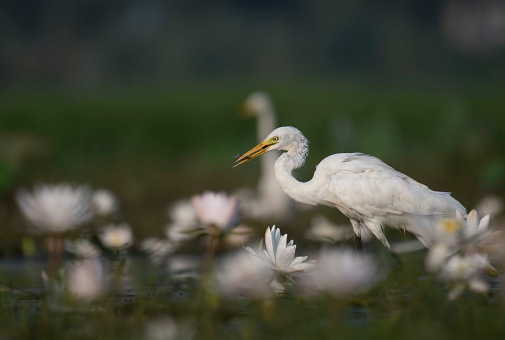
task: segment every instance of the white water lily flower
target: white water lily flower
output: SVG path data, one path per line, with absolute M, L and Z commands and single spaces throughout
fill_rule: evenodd
M 89 190 L 85 186 L 74 187 L 63 183 L 54 185 L 40 185 L 35 187 L 32 193 L 25 190 L 19 190 L 16 194 L 16 200 L 23 215 L 35 228 L 30 230 L 36 234 L 61 234 L 79 227 L 92 219 L 92 215 L 91 196 Z
M 468 215 L 465 226 L 462 231 L 463 231 L 463 235 L 467 240 L 471 239 L 480 238 L 489 230 L 490 216 L 488 215 L 484 216 L 480 221 L 476 210 L 472 210 Z
M 176 243 L 180 243 L 188 241 L 194 238 L 203 234 L 202 230 L 203 229 L 195 225 L 189 226 L 180 225 L 174 223 L 170 223 L 166 226 L 165 233 L 168 239 Z
M 275 277 L 275 272 L 261 259 L 255 256 L 252 256 L 246 253 L 240 253 L 227 256 L 218 267 L 214 275 L 217 290 L 223 295 L 238 294 L 245 294 L 258 297 L 268 296 L 272 294 L 273 290 L 270 285 Z
M 363 292 L 375 285 L 383 276 L 374 260 L 367 255 L 362 256 L 356 252 L 348 250 L 328 249 L 322 249 L 318 257 L 316 267 L 310 276 L 316 288 L 333 296 L 340 298 L 348 296 L 354 293 Z
M 425 265 L 428 271 L 433 272 L 440 270 L 443 266 L 451 257 L 459 252 L 468 253 L 484 253 L 493 246 L 494 240 L 496 233 L 489 229 L 489 225 L 490 219 L 488 215 L 479 220 L 477 212 L 473 209 L 468 215 L 466 221 L 461 214 L 457 213 L 455 218 L 451 219 L 443 219 L 439 221 L 433 226 L 424 226 L 430 231 L 433 244 L 426 257 Z M 489 264 L 490 272 L 496 271 Z
M 119 207 L 118 201 L 115 195 L 111 192 L 107 190 L 103 189 L 99 189 L 94 192 L 92 199 L 93 208 L 96 214 L 100 216 L 105 216 L 110 215 L 114 213 L 118 210 L 118 205 Z
M 487 252 L 494 248 L 501 248 L 496 241 L 497 232 L 491 231 L 489 227 L 490 220 L 488 215 L 479 220 L 476 210 L 471 210 L 466 220 L 459 214 L 453 219 L 444 219 L 435 224 L 431 229 L 433 244 L 426 256 L 425 263 L 426 269 L 430 272 L 435 273 L 442 279 L 450 283 L 451 287 L 448 298 L 452 300 L 457 298 L 467 286 L 474 292 L 487 292 L 489 288 L 486 282 L 481 279 L 481 275 L 486 273 L 493 276 L 497 276 L 497 271 L 488 261 Z
M 430 272 L 436 272 L 440 270 L 450 256 L 454 255 L 456 251 L 451 248 L 444 243 L 438 243 L 431 247 L 426 256 L 425 261 L 425 265 L 426 269 Z
M 164 317 L 159 317 L 146 323 L 144 335 L 141 339 L 150 340 L 190 340 L 194 338 L 195 328 L 191 326 L 188 322 L 177 322 L 169 316 L 162 316 Z
M 239 225 L 231 230 L 230 232 L 225 235 L 223 239 L 223 243 L 228 247 L 233 248 L 238 247 L 246 243 L 250 239 L 253 234 L 253 230 L 249 227 L 244 225 Z
M 435 223 L 427 226 L 425 228 L 430 236 L 429 238 L 433 244 L 443 244 L 449 247 L 458 247 L 463 243 L 463 239 L 464 235 L 463 231 L 466 227 L 464 217 L 457 211 L 455 217 L 451 218 L 444 218 L 439 220 Z
M 169 240 L 176 242 L 176 243 L 188 241 L 202 234 L 202 229 L 199 224 L 193 205 L 190 200 L 180 200 L 172 205 L 168 210 L 168 215 L 172 222 L 167 225 L 165 232 Z
M 71 241 L 69 240 L 65 240 L 64 246 L 67 251 L 72 253 L 81 258 L 90 258 L 99 256 L 101 253 L 100 249 L 93 243 L 86 239 L 81 238 L 76 240 Z
M 67 263 L 64 267 L 60 268 L 57 277 L 50 278 L 43 270 L 42 275 L 43 284 L 48 295 L 50 307 L 56 309 L 60 310 L 64 309 L 67 295 L 81 302 L 90 302 L 103 296 L 108 291 L 108 282 L 105 273 L 104 265 L 101 258 L 97 256 Z
M 466 220 L 458 211 L 454 218 L 447 218 L 441 219 L 436 222 L 431 224 L 420 221 L 419 230 L 424 230 L 424 236 L 434 244 L 442 243 L 449 247 L 459 248 L 469 246 L 481 246 L 490 241 L 490 236 L 494 233 L 490 231 L 489 226 L 490 219 L 488 214 L 479 220 L 476 210 L 470 211 Z
M 166 263 L 168 271 L 173 279 L 180 280 L 184 280 L 189 278 L 199 280 L 201 279 L 201 272 L 202 262 L 201 256 L 191 255 L 174 254 L 174 256 L 168 257 Z
M 131 228 L 128 224 L 123 223 L 119 225 L 109 225 L 103 228 L 103 229 L 99 235 L 100 240 L 105 247 L 112 249 L 123 249 L 128 247 L 132 244 L 133 240 L 133 234 Z
M 287 234 L 281 236 L 280 229 L 276 228 L 274 224 L 271 230 L 269 226 L 265 233 L 264 241 L 266 250 L 262 250 L 260 254 L 257 255 L 250 247 L 245 248 L 251 255 L 260 257 L 274 269 L 278 272 L 286 275 L 300 273 L 314 268 L 314 263 L 310 262 L 305 262 L 308 256 L 295 257 L 296 246 L 292 240 L 287 244 Z
M 92 301 L 102 296 L 106 290 L 106 283 L 103 265 L 99 257 L 95 257 L 93 258 L 88 258 L 75 262 L 70 266 L 66 268 L 65 280 L 67 291 L 74 297 L 83 301 Z
M 150 237 L 142 241 L 140 245 L 140 249 L 145 252 L 151 257 L 163 257 L 175 251 L 176 247 L 176 244 L 166 239 L 158 238 L 154 237 Z
M 489 286 L 485 281 L 481 279 L 481 275 L 488 269 L 489 263 L 487 257 L 483 255 L 475 253 L 476 254 L 463 255 L 453 255 L 440 271 L 440 277 L 451 283 L 453 285 L 449 293 L 448 298 L 452 300 L 456 299 L 464 290 L 467 285 L 471 291 L 478 293 L 484 293 L 489 291 Z
M 184 201 L 180 201 L 173 205 L 169 210 L 169 216 L 172 220 L 172 223 L 168 224 L 166 230 L 166 234 L 169 239 L 178 242 L 188 241 L 196 237 L 206 235 L 216 236 L 228 233 L 238 224 L 240 218 L 239 213 L 239 202 L 237 198 L 229 196 L 222 192 L 219 193 L 207 191 L 201 195 L 197 195 L 192 198 L 190 202 Z
M 190 200 L 180 200 L 171 205 L 168 210 L 168 216 L 174 224 L 185 226 L 196 226 L 198 222 L 196 214 L 192 204 Z
M 219 193 L 207 191 L 200 195 L 194 196 L 192 199 L 192 203 L 197 217 L 200 222 L 207 227 L 215 227 L 222 231 L 226 231 L 233 227 L 238 223 L 240 218 L 239 213 L 239 202 L 237 198 L 228 196 L 223 192 L 219 192 Z

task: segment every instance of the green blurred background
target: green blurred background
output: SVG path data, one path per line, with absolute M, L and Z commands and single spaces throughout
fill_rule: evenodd
M 449 191 L 469 209 L 486 194 L 505 194 L 505 100 L 505 3 L 498 1 L 448 1 L 422 0 L 388 1 L 232 0 L 146 1 L 45 1 L 25 0 L 0 2 L 0 234 L 0 257 L 19 254 L 21 220 L 12 196 L 18 187 L 31 187 L 34 183 L 65 181 L 110 189 L 118 195 L 126 221 L 131 223 L 138 238 L 163 233 L 167 204 L 208 189 L 231 191 L 240 187 L 254 187 L 260 171 L 258 161 L 233 170 L 230 165 L 235 156 L 256 145 L 255 121 L 240 118 L 238 107 L 248 94 L 257 90 L 264 90 L 273 97 L 280 124 L 298 127 L 312 143 L 306 166 L 296 172 L 301 180 L 309 180 L 317 162 L 331 153 L 358 151 L 380 157 L 387 163 L 436 190 Z

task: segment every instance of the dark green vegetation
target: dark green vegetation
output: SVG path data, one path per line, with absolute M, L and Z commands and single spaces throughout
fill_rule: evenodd
M 7 258 L 20 255 L 22 221 L 11 197 L 18 187 L 46 181 L 67 181 L 108 188 L 118 195 L 125 220 L 132 224 L 137 239 L 162 234 L 166 222 L 165 207 L 171 202 L 208 189 L 229 191 L 241 187 L 254 187 L 259 171 L 258 161 L 233 170 L 231 164 L 234 155 L 244 152 L 256 144 L 255 121 L 240 119 L 238 112 L 239 103 L 253 90 L 261 89 L 271 93 L 276 105 L 279 125 L 291 125 L 300 129 L 311 142 L 310 155 L 305 166 L 296 173 L 300 179 L 308 180 L 319 160 L 332 153 L 358 151 L 378 156 L 394 167 L 436 190 L 449 191 L 469 209 L 483 196 L 490 193 L 503 195 L 505 188 L 505 117 L 504 86 L 415 86 L 342 83 L 301 80 L 291 82 L 243 83 L 237 80 L 215 83 L 183 83 L 160 87 L 151 86 L 101 91 L 63 90 L 13 91 L 0 95 L 0 254 Z M 168 277 L 152 274 L 148 283 L 143 269 L 138 276 L 140 289 L 128 297 L 115 297 L 102 304 L 104 310 L 96 313 L 53 313 L 40 301 L 41 293 L 0 292 L 0 337 L 77 338 L 138 338 L 148 320 L 168 314 L 176 319 L 193 320 L 197 327 L 196 339 L 255 338 L 291 339 L 324 338 L 388 339 L 435 338 L 474 339 L 476 335 L 488 339 L 503 338 L 505 331 L 503 322 L 502 285 L 488 297 L 467 294 L 454 302 L 446 302 L 446 293 L 440 283 L 424 277 L 422 253 L 402 257 L 406 262 L 404 270 L 393 271 L 385 282 L 369 293 L 350 302 L 308 302 L 289 296 L 275 298 L 272 302 L 222 301 L 210 297 L 204 301 L 204 311 L 193 312 L 194 296 L 178 297 L 183 288 L 172 288 Z M 12 279 L 13 271 L 0 261 L 0 284 L 22 291 L 40 284 L 39 272 L 32 266 L 24 270 L 34 272 Z M 303 243 L 302 234 L 309 218 L 303 218 L 288 226 L 281 226 L 297 243 Z M 338 212 L 322 208 L 321 213 L 346 221 Z M 392 263 L 379 247 L 376 251 L 386 267 Z

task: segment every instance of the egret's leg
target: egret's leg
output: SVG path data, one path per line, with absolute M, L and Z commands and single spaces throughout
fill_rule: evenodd
M 393 251 L 390 249 L 389 248 L 389 252 L 393 259 L 395 264 L 395 269 L 401 269 L 403 268 L 403 264 L 401 260 L 397 254 Z
M 363 255 L 363 246 L 361 236 L 359 236 L 355 234 L 356 243 L 358 251 L 361 254 L 359 255 Z
M 371 222 L 366 221 L 366 225 L 368 228 L 391 253 L 392 249 L 384 233 L 382 226 L 378 224 Z
M 363 254 L 363 246 L 361 238 L 361 233 L 362 227 L 359 221 L 351 220 L 351 222 L 355 236 L 356 244 L 358 251 L 362 256 Z
M 397 267 L 399 268 L 403 267 L 400 259 L 396 253 L 392 250 L 391 246 L 386 238 L 384 231 L 381 225 L 376 223 L 367 222 L 366 225 L 369 229 L 381 242 L 388 250 L 394 260 Z

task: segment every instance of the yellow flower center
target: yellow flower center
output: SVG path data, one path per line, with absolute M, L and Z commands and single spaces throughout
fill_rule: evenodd
M 123 246 L 125 242 L 125 240 L 121 232 L 113 232 L 110 236 L 109 238 L 110 246 L 117 248 L 119 248 Z
M 450 234 L 454 234 L 454 233 L 458 232 L 461 227 L 461 223 L 459 221 L 453 220 L 446 220 L 442 222 L 442 226 L 444 231 Z

